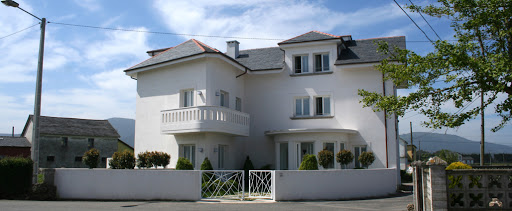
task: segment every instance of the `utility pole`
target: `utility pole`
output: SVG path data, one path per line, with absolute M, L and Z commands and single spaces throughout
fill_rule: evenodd
M 483 166 L 484 164 L 484 149 L 485 137 L 484 120 L 484 94 L 482 89 L 481 96 L 481 138 L 480 155 L 480 166 Z
M 410 133 L 411 147 L 412 155 L 413 159 L 411 160 L 416 161 L 415 150 L 414 151 L 413 137 L 412 126 L 412 122 L 410 122 Z

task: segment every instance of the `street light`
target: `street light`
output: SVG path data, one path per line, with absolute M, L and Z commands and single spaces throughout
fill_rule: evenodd
M 17 8 L 32 16 L 41 21 L 41 29 L 40 40 L 38 61 L 37 72 L 36 87 L 35 98 L 34 113 L 32 121 L 33 121 L 32 146 L 31 155 L 33 162 L 34 160 L 32 183 L 35 184 L 37 183 L 37 178 L 39 167 L 39 142 L 40 116 L 41 100 L 42 78 L 43 64 L 44 48 L 45 30 L 46 22 L 46 18 L 40 18 L 21 8 L 17 2 L 10 0 L 0 0 L 4 5 Z

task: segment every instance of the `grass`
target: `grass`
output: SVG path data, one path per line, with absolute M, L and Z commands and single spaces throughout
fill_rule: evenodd
M 43 183 L 44 181 L 44 175 L 42 174 L 38 174 L 37 181 L 37 183 Z

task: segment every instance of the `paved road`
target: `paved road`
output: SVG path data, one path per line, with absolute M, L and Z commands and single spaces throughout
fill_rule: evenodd
M 256 201 L 248 202 L 226 201 L 177 202 L 159 201 L 132 201 L 110 202 L 86 201 L 29 201 L 7 200 L 0 200 L 0 211 L 21 210 L 52 210 L 56 211 L 67 210 L 79 211 L 106 210 L 122 210 L 126 211 L 135 210 L 267 210 L 292 210 L 296 211 L 305 210 L 345 210 L 366 211 L 379 210 L 388 211 L 406 210 L 407 204 L 412 203 L 412 194 L 403 194 L 393 197 L 378 199 L 357 200 L 343 201 L 326 201 L 296 202 L 280 202 Z

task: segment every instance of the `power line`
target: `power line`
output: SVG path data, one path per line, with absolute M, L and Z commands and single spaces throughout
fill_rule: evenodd
M 425 36 L 432 44 L 433 42 L 423 30 L 419 26 L 409 15 L 398 3 L 396 0 L 393 0 L 396 4 L 407 16 L 416 26 Z
M 38 24 L 35 24 L 31 26 L 18 31 L 11 34 L 7 35 L 3 37 L 0 37 L 0 39 L 3 39 L 16 34 L 29 29 L 35 26 L 40 24 L 41 23 L 36 23 Z
M 201 37 L 218 38 L 237 39 L 241 39 L 262 40 L 283 40 L 285 39 L 270 38 L 248 37 L 234 37 L 230 36 L 208 35 L 189 34 L 181 33 L 160 32 L 141 30 L 128 29 L 116 28 L 104 27 L 85 25 L 73 24 L 65 23 L 51 22 L 47 22 L 49 23 L 68 26 L 87 28 L 101 29 L 104 30 L 122 31 L 129 32 L 137 32 L 141 33 L 158 34 L 168 35 L 179 36 L 186 36 Z
M 419 11 L 417 11 L 423 19 L 428 25 L 434 33 L 435 33 L 439 40 L 442 40 L 435 30 L 434 29 L 430 24 L 425 18 L 422 14 L 421 11 L 417 10 Z M 410 0 L 408 1 L 414 6 L 416 5 Z

